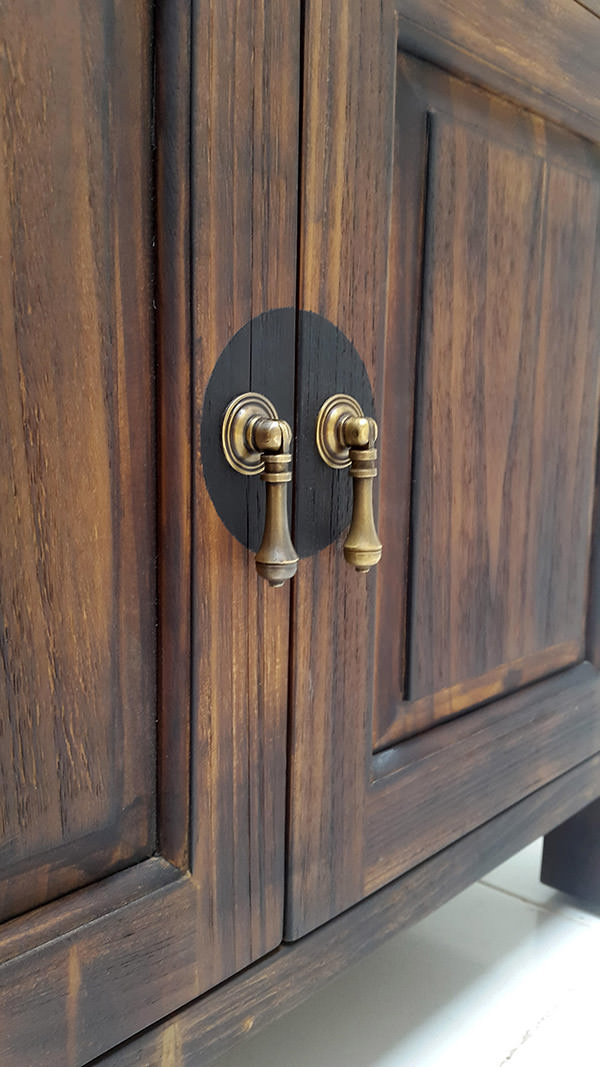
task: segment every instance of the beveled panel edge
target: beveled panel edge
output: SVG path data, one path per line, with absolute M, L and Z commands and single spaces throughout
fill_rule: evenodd
M 505 697 L 521 691 L 531 685 L 548 678 L 575 665 L 582 660 L 577 642 L 563 642 L 509 663 L 499 665 L 484 674 L 398 706 L 395 721 L 379 739 L 374 751 L 375 756 L 408 740 L 428 736 L 442 724 L 464 716 Z M 401 717 L 404 706 L 407 712 L 413 710 L 418 714 L 420 708 L 428 708 L 437 704 L 447 709 L 436 713 L 436 720 L 423 731 L 418 727 L 412 732 L 404 728 Z
M 59 1063 L 69 1067 L 80 1065 L 192 999 L 228 975 L 205 966 L 202 974 L 197 926 L 198 891 L 188 874 L 152 869 L 153 861 L 149 861 L 150 890 L 106 909 L 76 927 L 12 957 L 0 966 L 0 1061 L 7 1067 L 37 1067 L 47 1063 Z
M 499 0 L 491 10 L 480 0 L 468 0 L 459 14 L 448 0 L 395 0 L 399 48 L 419 58 L 430 61 L 452 73 L 498 93 L 594 141 L 600 140 L 600 95 L 593 96 L 594 88 L 593 72 L 600 40 L 600 23 L 585 5 L 570 4 L 559 10 L 545 0 L 547 12 L 536 20 L 532 12 L 508 0 Z M 514 40 L 516 47 L 504 50 L 502 66 L 498 60 L 499 27 Z M 579 33 L 586 46 L 585 54 L 576 48 Z M 585 85 L 582 76 L 583 64 L 588 70 L 590 85 Z M 563 98 L 557 95 L 559 83 L 564 94 Z M 580 76 L 579 82 L 572 75 L 573 69 Z
M 508 713 L 505 709 L 509 701 L 511 707 L 524 707 L 539 701 L 544 690 L 555 689 L 557 685 L 566 688 L 580 679 L 593 684 L 597 681 L 600 686 L 600 679 L 594 665 L 585 661 L 536 682 L 507 696 L 502 702 L 495 700 L 460 717 L 441 723 L 422 733 L 408 738 L 373 755 L 371 767 L 371 786 L 421 761 L 454 745 L 462 745 L 472 736 L 493 727 L 507 718 Z
M 80 928 L 160 890 L 185 877 L 181 871 L 161 857 L 156 856 L 146 859 L 123 870 L 74 891 L 4 923 L 0 927 L 0 967 L 14 959 L 34 949 L 43 952 L 48 943 L 62 937 L 73 935 Z
M 586 656 L 595 667 L 600 670 L 600 430 L 597 426 L 596 439 L 595 480 L 593 497 L 590 548 L 588 567 L 588 597 L 585 638 Z M 590 329 L 600 335 L 600 305 L 592 308 Z M 597 251 L 595 270 L 600 273 L 600 218 L 599 216 L 597 234 Z M 600 424 L 600 411 L 598 418 Z
M 592 665 L 586 662 L 534 685 L 470 715 L 429 732 L 440 743 L 445 735 L 448 744 L 426 753 L 419 750 L 420 737 L 381 754 L 372 762 L 382 764 L 387 756 L 387 774 L 372 783 L 367 795 L 365 830 L 367 845 L 364 885 L 365 895 L 374 891 L 439 850 L 446 847 L 463 832 L 469 833 L 481 821 L 487 821 L 503 810 L 507 798 L 516 798 L 515 803 L 600 752 L 600 678 Z M 390 754 L 406 748 L 413 757 L 402 766 L 392 769 Z M 437 803 L 427 800 L 434 789 Z
M 543 107 L 536 109 L 532 104 L 524 103 L 493 86 L 473 80 L 459 71 L 449 70 L 440 62 L 404 50 L 399 46 L 398 63 L 404 65 L 403 76 L 410 84 L 424 111 L 452 124 L 460 124 L 484 135 L 491 142 L 527 156 L 541 158 L 549 163 L 586 177 L 600 176 L 600 143 L 590 139 L 554 117 Z M 505 131 L 510 124 L 510 137 Z M 600 125 L 597 134 L 600 140 Z
M 190 210 L 191 3 L 163 0 L 155 8 L 156 157 L 155 162 L 156 209 L 156 319 L 158 443 L 158 701 L 158 743 L 157 764 L 159 849 L 168 860 L 185 870 L 189 862 L 191 765 L 190 756 L 191 678 L 191 537 L 192 489 L 191 296 L 189 244 Z

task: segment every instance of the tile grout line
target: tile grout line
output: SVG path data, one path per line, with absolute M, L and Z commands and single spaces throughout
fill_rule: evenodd
M 535 901 L 516 892 L 500 887 L 481 879 L 478 884 L 512 898 L 537 909 L 549 915 L 559 916 L 577 925 L 589 927 L 594 925 L 593 920 L 598 917 L 590 913 L 590 919 L 593 921 L 588 921 L 587 917 L 580 917 L 576 915 L 570 915 L 564 910 Z

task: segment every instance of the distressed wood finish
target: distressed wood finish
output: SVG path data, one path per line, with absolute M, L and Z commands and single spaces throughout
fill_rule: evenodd
M 341 972 L 403 928 L 423 918 L 541 834 L 576 807 L 596 796 L 600 787 L 600 757 L 595 757 L 517 804 L 342 915 L 292 945 L 286 945 L 245 972 L 99 1061 L 103 1067 L 195 1067 L 212 1062 L 250 1033 L 258 1031 L 295 1006 Z
M 419 373 L 414 448 L 408 675 L 405 696 L 415 704 L 408 709 L 378 706 L 379 746 L 583 659 L 598 393 L 598 337 L 590 327 L 590 313 L 600 300 L 597 258 L 600 191 L 600 158 L 583 143 L 483 93 L 471 90 L 419 63 L 405 63 L 403 74 L 422 86 L 423 123 L 428 110 L 428 162 Z M 388 664 L 380 660 L 380 671 L 389 675 Z
M 287 676 L 289 592 L 260 585 L 252 555 L 238 546 L 217 517 L 204 487 L 197 430 L 205 384 L 223 346 L 246 320 L 270 307 L 295 304 L 299 59 L 299 5 L 202 1 L 192 5 L 166 0 L 156 10 L 156 135 L 157 293 L 127 245 L 138 200 L 153 209 L 150 173 L 131 170 L 136 197 L 123 204 L 113 195 L 103 203 L 103 218 L 120 209 L 118 250 L 128 253 L 121 280 L 131 304 L 121 325 L 109 256 L 103 266 L 107 287 L 96 299 L 103 328 L 121 353 L 120 331 L 130 342 L 122 371 L 137 403 L 133 427 L 118 426 L 128 441 L 149 435 L 153 421 L 140 399 L 152 391 L 152 338 L 139 330 L 137 316 L 149 322 L 153 299 L 157 308 L 159 372 L 159 615 L 160 665 L 158 835 L 145 851 L 158 856 L 3 925 L 0 931 L 0 1054 L 2 1065 L 83 1064 L 199 995 L 278 944 L 282 937 Z M 18 33 L 25 43 L 44 30 L 46 50 L 56 48 L 57 83 L 78 90 L 67 40 L 77 39 L 80 21 L 94 25 L 117 78 L 110 113 L 92 98 L 81 112 L 91 124 L 112 114 L 115 127 L 106 129 L 108 175 L 128 161 L 127 153 L 111 161 L 110 151 L 135 149 L 134 120 L 144 118 L 146 159 L 151 153 L 151 4 L 106 2 L 82 15 L 57 2 L 54 28 L 32 13 L 32 34 Z M 132 557 L 121 561 L 120 586 L 129 592 L 123 626 L 134 645 L 137 602 L 129 588 L 154 583 L 155 543 L 137 571 Z M 79 422 L 73 424 L 76 455 L 85 472 L 84 417 L 94 433 L 102 412 L 103 380 L 90 376 Z M 140 542 L 153 535 L 153 465 L 142 466 L 138 455 L 134 494 L 149 498 L 130 520 Z M 143 777 L 144 744 L 153 744 L 156 716 L 153 706 L 146 720 L 141 703 L 134 709 L 140 738 L 127 755 Z M 95 276 L 88 269 L 71 301 L 79 315 Z M 48 234 L 38 248 L 40 276 L 55 245 Z M 155 638 L 154 599 L 143 607 L 152 650 Z M 120 669 L 135 678 L 139 659 L 129 647 Z M 108 101 L 105 79 L 92 66 L 89 82 Z M 67 298 L 64 293 L 47 315 L 54 328 Z M 114 357 L 109 349 L 101 368 L 109 385 Z M 154 694 L 157 680 L 151 663 L 144 685 Z M 56 261 L 64 272 L 69 261 L 56 241 Z M 37 73 L 31 72 L 26 97 L 35 99 Z M 76 214 L 73 229 L 84 240 L 87 230 Z M 51 194 L 40 178 L 36 196 L 48 199 Z M 64 522 L 80 516 L 68 500 Z M 91 147 L 94 178 L 104 173 Z M 113 789 L 109 797 L 117 810 L 121 798 Z M 251 383 L 251 344 L 245 358 Z M 56 146 L 69 158 L 70 142 Z M 55 422 L 54 435 L 61 442 L 63 429 Z M 100 474 L 109 478 L 106 456 Z
M 304 117 L 302 152 L 299 299 L 301 307 L 327 317 L 348 336 L 362 358 L 372 382 L 377 414 L 381 411 L 381 370 L 378 354 L 384 346 L 386 275 L 391 171 L 394 61 L 396 48 L 394 14 L 390 4 L 332 3 L 308 2 L 305 16 Z M 298 936 L 362 897 L 365 836 L 360 831 L 365 803 L 365 731 L 369 731 L 368 710 L 372 671 L 373 590 L 378 575 L 359 576 L 345 563 L 340 542 L 305 562 L 294 581 L 292 658 L 290 775 L 291 785 L 288 885 L 287 936 Z
M 286 729 L 288 669 L 289 586 L 273 590 L 256 573 L 253 556 L 226 531 L 206 490 L 197 443 L 205 389 L 218 357 L 234 333 L 262 312 L 295 303 L 299 61 L 299 7 L 281 1 L 249 4 L 232 0 L 227 3 L 203 3 L 194 6 L 192 112 L 192 273 L 194 426 L 193 609 L 194 629 L 192 638 L 194 787 L 192 797 L 192 864 L 205 889 L 199 955 L 205 956 L 213 982 L 275 946 L 281 940 L 284 863 Z M 244 358 L 247 389 L 252 389 L 252 345 L 260 343 L 251 328 Z M 280 410 L 281 418 L 293 419 L 293 386 L 291 382 L 287 410 Z M 221 413 L 216 413 L 214 432 L 219 435 Z
M 600 749 L 599 685 L 596 672 L 587 662 L 470 714 L 458 723 L 448 723 L 378 755 L 373 762 L 373 780 L 366 799 L 366 853 L 364 892 L 371 892 L 455 838 L 476 825 L 544 784 Z
M 135 4 L 135 18 L 107 20 L 105 3 L 67 14 L 58 0 L 42 6 L 7 3 L 2 8 L 0 215 L 0 447 L 3 461 L 0 482 L 0 918 L 17 914 L 151 854 L 155 845 L 155 623 L 155 549 L 151 302 L 151 153 L 150 149 L 151 21 L 147 5 Z M 119 59 L 129 56 L 126 72 Z
M 600 174 L 598 148 L 547 121 L 547 114 L 600 137 L 598 101 L 585 98 L 600 40 L 600 23 L 581 8 L 537 21 L 535 39 L 524 32 L 533 16 L 530 5 L 470 3 L 468 15 L 422 5 L 309 0 L 306 11 L 300 277 L 300 306 L 329 318 L 351 339 L 369 371 L 379 424 L 381 565 L 366 581 L 345 566 L 339 543 L 304 566 L 296 581 L 294 604 L 288 938 L 295 939 L 574 765 L 600 748 L 598 672 L 584 660 L 597 412 L 599 350 L 597 237 Z M 390 745 L 454 713 L 500 697 L 489 706 L 390 749 Z M 489 36 L 474 63 L 466 45 L 484 19 Z M 467 82 L 472 73 L 496 92 L 482 91 Z M 442 72 L 451 54 L 455 78 Z M 417 49 L 430 63 L 407 56 Z
M 577 0 L 498 0 L 493 5 L 481 0 L 463 0 L 459 10 L 453 0 L 397 0 L 399 41 L 406 52 L 432 60 L 443 68 L 479 83 L 597 142 L 600 117 L 600 99 L 598 93 L 598 22 L 592 9 L 598 2 L 578 5 Z
M 1 636 L 7 711 L 0 726 L 3 852 L 0 942 L 0 1062 L 7 1067 L 207 1063 L 243 1034 L 274 1017 L 390 933 L 421 917 L 536 836 L 590 808 L 548 840 L 558 868 L 574 856 L 580 887 L 588 883 L 600 791 L 600 692 L 598 644 L 598 515 L 591 521 L 600 303 L 593 295 L 592 234 L 598 218 L 597 149 L 600 115 L 596 84 L 600 23 L 584 5 L 557 0 L 466 0 L 459 14 L 447 0 L 252 0 L 103 0 L 91 5 L 9 1 L 0 10 L 3 146 L 0 187 L 2 278 L 0 427 L 6 456 L 0 515 Z M 341 329 L 365 361 L 380 425 L 382 568 L 366 580 L 346 567 L 340 543 L 303 562 L 293 588 L 271 590 L 257 578 L 253 557 L 222 525 L 205 486 L 200 428 L 206 387 L 222 350 L 236 334 L 242 387 L 254 388 L 266 311 L 282 307 L 281 346 L 297 307 L 322 315 Z M 293 419 L 295 382 L 284 383 L 288 351 L 272 372 L 281 416 Z M 407 733 L 500 692 L 503 698 L 407 739 Z M 462 544 L 453 539 L 455 513 L 433 507 L 453 494 L 461 501 Z M 303 131 L 299 131 L 301 12 L 305 11 Z M 301 382 L 311 327 L 298 340 L 297 383 Z M 290 755 L 288 853 L 285 858 L 286 744 Z M 156 308 L 157 411 L 154 402 L 152 307 Z M 286 937 L 303 940 L 283 947 L 284 857 L 287 865 Z M 157 171 L 151 174 L 153 67 Z M 525 499 L 528 529 L 506 517 Z M 473 377 L 475 357 L 487 375 L 479 392 Z M 430 623 L 434 592 L 446 612 Z M 285 736 L 289 681 L 292 736 Z

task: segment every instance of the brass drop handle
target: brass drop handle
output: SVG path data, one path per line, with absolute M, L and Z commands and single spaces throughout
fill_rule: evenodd
M 359 572 L 366 572 L 381 560 L 382 546 L 375 527 L 373 507 L 373 480 L 377 474 L 377 453 L 375 446 L 378 430 L 375 420 L 366 416 L 356 400 L 350 396 L 339 394 L 331 397 L 322 405 L 317 418 L 316 441 L 319 453 L 324 462 L 333 468 L 348 468 L 353 481 L 353 504 L 351 524 L 344 545 L 344 555 L 347 562 Z
M 287 422 L 280 420 L 272 403 L 260 393 L 246 393 L 236 397 L 228 406 L 222 422 L 222 447 L 228 463 L 239 473 L 246 475 L 260 475 L 266 486 L 266 511 L 264 533 L 255 561 L 258 573 L 274 587 L 282 586 L 286 580 L 291 579 L 297 571 L 298 557 L 291 540 L 287 511 L 287 483 L 291 481 L 291 430 Z

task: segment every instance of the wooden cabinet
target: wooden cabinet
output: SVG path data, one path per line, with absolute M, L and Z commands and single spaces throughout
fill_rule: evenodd
M 596 476 L 600 355 L 600 19 L 592 4 L 470 0 L 460 6 L 426 0 L 198 1 L 97 0 L 82 6 L 9 2 L 0 6 L 3 155 L 0 167 L 0 432 L 4 454 L 0 482 L 0 1060 L 3 1065 L 204 1063 L 245 1032 L 275 1016 L 396 928 L 416 920 L 540 833 L 549 833 L 543 876 L 553 884 L 597 897 L 600 776 L 600 664 Z M 268 395 L 296 435 L 289 510 L 300 563 L 294 581 L 273 589 L 257 576 L 253 560 L 264 520 L 263 486 L 228 469 L 221 450 L 221 423 L 228 400 L 250 389 Z M 367 576 L 348 567 L 341 549 L 353 491 L 347 471 L 327 471 L 315 447 L 316 419 L 324 399 L 337 392 L 352 394 L 379 426 L 376 510 L 384 557 Z

